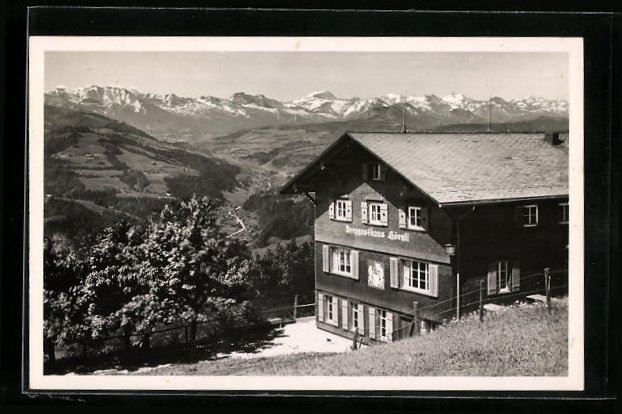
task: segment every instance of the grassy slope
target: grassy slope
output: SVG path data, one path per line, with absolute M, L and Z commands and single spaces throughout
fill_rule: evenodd
M 524 305 L 512 307 L 497 315 L 486 315 L 486 322 L 481 324 L 476 316 L 470 316 L 457 323 L 453 323 L 430 334 L 380 346 L 376 346 L 345 354 L 298 354 L 275 357 L 244 360 L 232 359 L 158 368 L 148 373 L 154 375 L 196 374 L 201 375 L 342 375 L 347 376 L 370 375 L 450 376 L 565 376 L 567 372 L 567 299 L 553 300 L 553 310 L 549 316 L 543 304 Z
M 45 106 L 45 192 L 49 197 L 45 210 L 45 231 L 48 235 L 59 232 L 71 238 L 81 238 L 90 234 L 97 234 L 100 229 L 120 219 L 143 219 L 176 197 L 185 198 L 194 193 L 221 199 L 223 192 L 233 190 L 238 184 L 235 179 L 238 168 L 222 160 L 159 142 L 153 137 L 127 124 L 93 113 Z

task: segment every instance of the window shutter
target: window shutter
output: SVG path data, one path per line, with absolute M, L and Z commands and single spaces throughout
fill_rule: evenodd
M 487 285 L 487 294 L 489 295 L 493 295 L 497 293 L 497 263 L 489 264 L 487 278 L 488 282 Z
M 387 311 L 386 314 L 386 324 L 387 340 L 389 341 L 393 341 L 393 313 Z
M 380 164 L 380 180 L 382 181 L 386 181 L 387 166 L 383 164 Z
M 512 271 L 511 275 L 512 279 L 512 291 L 519 291 L 520 289 L 520 262 L 518 261 L 513 261 L 512 264 Z
M 363 163 L 362 168 L 362 175 L 363 181 L 367 181 L 369 177 L 369 164 L 365 163 Z
M 406 212 L 402 209 L 398 209 L 399 227 L 400 228 L 405 229 L 406 227 Z
M 330 272 L 330 247 L 327 245 L 323 245 L 322 248 L 323 268 L 323 272 Z
M 346 203 L 346 219 L 350 221 L 352 220 L 352 202 L 351 200 L 347 200 Z
M 359 278 L 359 251 L 355 250 L 351 250 L 350 253 L 352 276 L 353 278 L 358 280 Z
M 514 219 L 515 227 L 520 228 L 522 228 L 524 224 L 523 206 L 516 206 L 514 209 Z
M 329 219 L 335 219 L 335 203 L 333 202 L 331 202 L 329 206 L 328 212 L 329 216 Z
M 380 207 L 380 216 L 381 222 L 383 226 L 387 226 L 388 224 L 388 206 L 386 203 L 382 203 Z
M 323 322 L 324 320 L 324 297 L 322 293 L 318 291 L 318 303 L 317 301 L 318 320 Z
M 424 230 L 429 231 L 430 224 L 429 221 L 429 209 L 426 207 L 422 206 L 420 211 L 421 217 L 421 226 L 422 226 Z
M 338 298 L 335 298 L 335 301 L 337 304 L 336 308 L 334 305 L 333 310 L 333 314 L 335 321 L 335 326 L 340 327 L 341 325 L 341 320 L 343 316 L 341 314 L 341 306 L 342 300 Z
M 375 308 L 371 307 L 368 307 L 368 319 L 369 337 L 373 339 L 377 338 L 376 337 L 376 315 Z
M 364 314 L 363 305 L 359 304 L 357 309 L 358 315 L 358 332 L 359 334 L 364 336 L 365 329 L 364 322 Z
M 399 259 L 396 257 L 390 257 L 390 286 L 393 288 L 399 288 Z
M 367 224 L 368 222 L 368 206 L 367 202 L 363 201 L 362 203 L 361 201 L 361 221 L 363 224 Z
M 341 302 L 342 308 L 341 306 L 342 311 L 341 315 L 342 329 L 347 330 L 348 330 L 348 301 L 342 298 Z
M 430 264 L 428 265 L 429 275 L 429 279 L 430 287 L 429 285 L 430 295 L 434 297 L 438 297 L 438 265 L 434 264 Z

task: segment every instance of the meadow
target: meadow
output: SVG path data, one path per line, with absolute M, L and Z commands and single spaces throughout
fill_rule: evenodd
M 333 354 L 302 353 L 268 358 L 246 359 L 229 359 L 167 366 L 147 371 L 148 375 L 269 375 L 376 376 L 566 376 L 568 368 L 568 298 L 553 299 L 550 315 L 543 303 L 513 305 L 496 314 L 491 313 L 486 315 L 484 322 L 480 322 L 477 315 L 469 315 L 458 322 L 454 321 L 430 333 L 396 342 L 374 346 L 347 353 Z

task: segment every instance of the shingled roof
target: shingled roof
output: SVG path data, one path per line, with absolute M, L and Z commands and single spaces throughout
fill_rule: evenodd
M 381 160 L 409 182 L 440 204 L 498 201 L 563 196 L 568 196 L 568 144 L 554 145 L 547 141 L 544 133 L 373 133 L 351 132 L 345 134 L 284 186 L 282 192 L 291 192 L 298 179 L 331 152 L 339 143 L 349 139 L 357 143 Z

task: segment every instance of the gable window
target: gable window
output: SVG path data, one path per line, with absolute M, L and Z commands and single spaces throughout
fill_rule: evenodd
M 335 201 L 335 219 L 341 221 L 351 221 L 351 201 L 349 200 L 340 199 Z
M 386 208 L 384 203 L 371 202 L 369 204 L 369 224 L 378 225 L 384 225 L 385 223 L 383 219 L 383 209 L 386 215 Z
M 414 290 L 429 293 L 430 289 L 429 267 L 428 263 L 413 260 L 413 261 L 404 261 L 404 280 L 403 287 Z
M 352 201 L 347 199 L 338 199 L 330 204 L 328 211 L 329 219 L 333 220 L 342 221 L 352 221 Z
M 524 205 L 523 208 L 523 227 L 533 227 L 538 225 L 538 205 Z
M 565 203 L 561 203 L 559 204 L 560 210 L 560 220 L 559 224 L 568 224 L 569 220 L 569 206 L 567 202 Z
M 372 164 L 371 168 L 372 170 L 372 180 L 374 180 L 378 181 L 383 179 L 383 165 L 378 163 L 379 164 Z
M 422 209 L 423 208 L 415 206 L 409 206 L 408 209 L 408 221 L 407 219 L 408 228 L 410 229 L 423 230 Z

